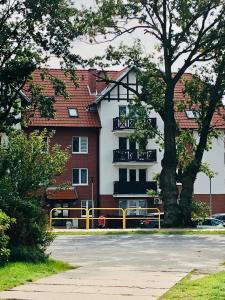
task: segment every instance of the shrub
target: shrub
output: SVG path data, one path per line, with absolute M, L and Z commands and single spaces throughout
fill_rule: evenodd
M 45 190 L 47 186 L 51 185 L 54 181 L 54 177 L 62 172 L 68 156 L 66 152 L 62 150 L 56 145 L 52 147 L 51 152 L 44 151 L 46 148 L 46 139 L 47 131 L 41 133 L 35 132 L 28 136 L 23 133 L 14 133 L 9 136 L 9 142 L 0 149 L 0 207 L 8 216 L 16 219 L 16 223 L 13 224 L 8 231 L 9 239 L 9 247 L 11 251 L 11 260 L 19 260 L 35 262 L 46 260 L 45 250 L 54 237 L 47 230 L 48 222 L 47 213 L 44 208 Z
M 9 229 L 10 225 L 10 224 L 13 220 L 10 219 L 5 213 L 0 210 L 0 265 L 3 265 L 6 261 L 7 263 L 10 253 L 10 251 L 8 247 L 9 238 L 6 234 L 7 229 Z
M 192 218 L 193 220 L 197 220 L 206 218 L 209 214 L 209 205 L 205 202 L 204 202 L 197 200 L 193 200 L 192 203 Z

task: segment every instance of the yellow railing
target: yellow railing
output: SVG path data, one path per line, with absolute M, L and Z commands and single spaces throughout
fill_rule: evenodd
M 97 220 L 100 218 L 98 217 L 91 217 L 90 219 L 90 212 L 93 212 L 93 216 L 94 215 L 94 211 L 104 211 L 102 210 L 106 211 L 110 210 L 111 211 L 118 211 L 118 214 L 120 210 L 122 213 L 122 217 L 104 217 L 105 220 L 122 220 L 124 225 L 124 210 L 121 208 L 91 208 L 88 210 L 88 214 L 86 216 L 87 220 L 86 225 L 87 223 L 86 229 L 89 229 L 90 224 L 90 220 Z
M 122 229 L 126 229 L 127 218 L 129 220 L 158 220 L 158 227 L 160 230 L 160 221 L 161 223 L 160 214 L 160 210 L 157 208 L 129 208 L 125 209 L 119 208 L 92 208 L 88 209 L 80 208 L 52 208 L 50 212 L 50 227 L 52 227 L 52 221 L 55 220 L 85 220 L 86 225 L 86 229 L 90 229 L 90 220 L 99 220 L 99 217 L 94 217 L 94 212 L 97 211 L 116 211 L 121 212 L 121 216 L 109 217 L 104 216 L 105 221 L 106 220 L 122 220 Z M 56 211 L 63 211 L 61 210 L 76 211 L 85 211 L 86 216 L 84 217 L 53 217 L 53 212 Z M 134 215 L 136 216 L 134 216 L 127 214 L 128 211 L 132 211 L 133 210 L 147 211 L 151 211 L 152 216 L 145 216 L 141 217 Z M 153 216 L 156 215 L 156 217 Z

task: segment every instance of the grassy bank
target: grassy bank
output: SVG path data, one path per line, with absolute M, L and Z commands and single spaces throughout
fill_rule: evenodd
M 175 300 L 173 299 L 191 300 L 195 299 L 202 300 L 212 300 L 225 299 L 225 272 L 221 272 L 209 275 L 208 275 L 198 279 L 194 280 L 191 279 L 191 275 L 187 276 L 178 283 L 159 299 L 162 300 Z
M 48 262 L 35 264 L 31 263 L 25 263 L 19 262 L 6 264 L 5 266 L 0 268 L 0 291 L 12 288 L 20 284 L 27 282 L 31 282 L 40 278 L 44 277 L 61 272 L 74 268 L 66 263 L 59 261 L 51 260 L 46 261 Z
M 225 230 L 224 229 L 218 230 L 204 230 L 192 229 L 194 230 L 188 229 L 171 229 L 151 230 L 153 229 L 147 230 L 131 230 L 133 229 L 127 230 L 107 230 L 102 229 L 104 230 L 78 230 L 58 231 L 54 231 L 54 234 L 59 235 L 127 235 L 144 234 L 148 234 L 152 235 L 156 234 L 165 235 L 172 235 L 176 234 L 181 235 L 195 235 L 204 234 L 208 235 L 215 234 L 225 234 Z

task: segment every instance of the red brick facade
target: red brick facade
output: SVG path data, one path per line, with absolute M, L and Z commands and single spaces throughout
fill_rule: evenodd
M 213 194 L 211 195 L 212 203 L 212 213 L 225 213 L 225 194 Z M 208 203 L 208 206 L 210 203 L 209 194 L 196 194 L 198 195 L 194 195 L 194 199 L 202 201 Z
M 88 168 L 88 185 L 82 186 L 75 186 L 76 192 L 78 199 L 71 199 L 71 202 L 67 199 L 49 199 L 48 202 L 52 208 L 57 201 L 62 203 L 67 202 L 71 203 L 70 206 L 71 207 L 81 208 L 81 200 L 92 200 L 92 185 L 89 178 L 93 177 L 93 191 L 94 207 L 98 206 L 98 167 L 98 142 L 99 128 L 76 128 L 78 127 L 71 128 L 59 127 L 57 128 L 51 127 L 47 129 L 50 131 L 54 129 L 55 133 L 51 141 L 50 147 L 55 144 L 60 144 L 63 149 L 69 149 L 70 156 L 65 168 L 64 172 L 58 177 L 56 179 L 54 186 L 57 186 L 63 183 L 67 183 L 72 187 L 72 172 L 73 168 Z M 77 136 L 88 137 L 88 154 L 72 154 L 72 136 Z M 81 210 L 77 211 L 70 211 L 69 214 L 70 217 L 81 217 Z M 27 132 L 34 130 L 44 130 L 40 126 L 39 128 L 35 127 L 36 128 L 28 127 Z

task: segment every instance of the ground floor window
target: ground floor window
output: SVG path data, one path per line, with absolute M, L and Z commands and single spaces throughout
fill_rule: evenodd
M 129 216 L 136 215 L 146 215 L 148 211 L 139 209 L 140 208 L 147 208 L 147 200 L 145 199 L 122 199 L 124 200 L 119 200 L 119 208 L 128 209 L 127 211 L 127 215 Z
M 86 217 L 86 210 L 84 209 L 88 209 L 92 208 L 92 200 L 81 200 L 81 209 L 82 207 L 81 213 L 81 217 Z M 92 211 L 90 214 L 90 217 L 92 217 Z
M 53 217 L 64 218 L 68 218 L 69 216 L 69 210 L 65 209 L 61 210 L 53 210 Z M 65 202 L 61 203 L 62 202 L 58 202 L 54 203 L 54 208 L 69 208 L 69 203 Z

